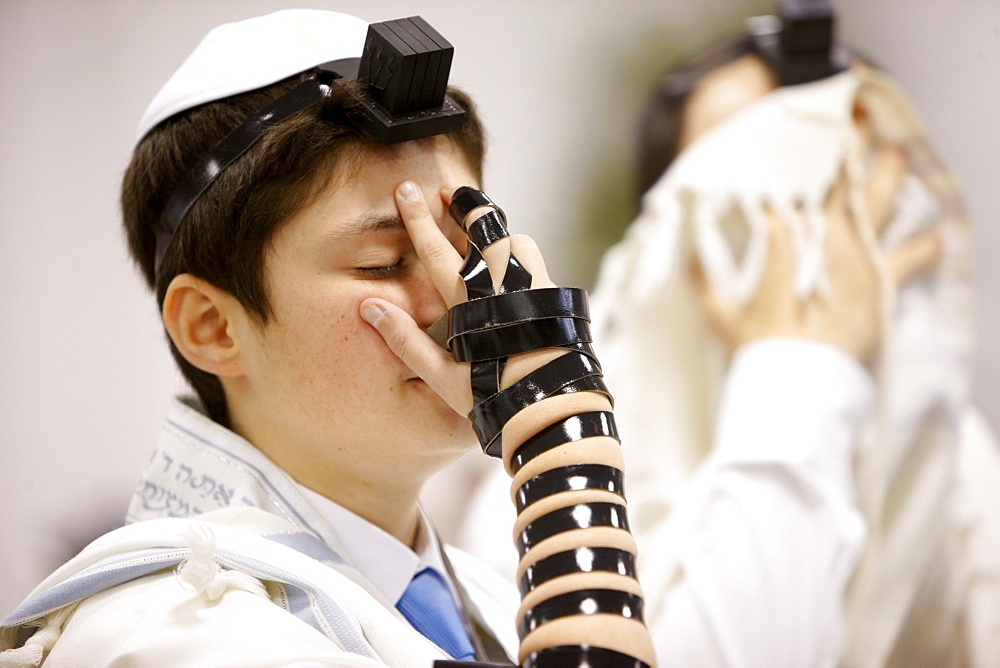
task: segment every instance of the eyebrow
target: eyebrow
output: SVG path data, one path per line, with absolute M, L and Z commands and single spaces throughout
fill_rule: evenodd
M 323 236 L 326 241 L 335 242 L 356 239 L 367 234 L 386 231 L 405 232 L 405 226 L 399 214 L 369 214 L 356 217 L 343 227 L 328 232 Z

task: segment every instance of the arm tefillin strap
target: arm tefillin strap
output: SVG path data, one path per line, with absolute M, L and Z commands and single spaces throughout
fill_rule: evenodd
M 471 381 L 474 407 L 469 416 L 485 453 L 499 458 L 502 452 L 501 431 L 508 420 L 522 409 L 549 396 L 582 391 L 597 391 L 610 397 L 591 346 L 590 320 L 585 291 L 571 288 L 550 288 L 530 290 L 532 276 L 511 252 L 498 290 L 494 290 L 493 281 L 483 255 L 487 247 L 508 236 L 506 215 L 484 192 L 463 186 L 454 193 L 450 209 L 451 217 L 462 227 L 469 212 L 482 206 L 492 209 L 470 223 L 467 230 L 469 240 L 465 263 L 460 271 L 469 301 L 449 309 L 447 345 L 457 361 L 471 362 Z M 536 370 L 504 390 L 500 390 L 500 380 L 509 356 L 546 348 L 564 348 L 570 352 Z
M 606 465 L 581 463 L 548 470 L 524 482 L 517 491 L 515 495 L 516 508 L 519 513 L 536 501 L 556 493 L 589 489 L 607 491 L 624 498 L 623 479 L 622 470 Z
M 456 360 L 470 363 L 473 406 L 469 416 L 485 453 L 499 457 L 502 453 L 502 429 L 513 416 L 530 405 L 553 396 L 577 392 L 597 392 L 612 400 L 591 345 L 587 296 L 583 290 L 568 288 L 530 289 L 532 277 L 511 253 L 496 291 L 483 252 L 492 244 L 508 236 L 506 216 L 483 192 L 465 187 L 455 191 L 449 213 L 461 227 L 474 208 L 489 209 L 468 225 L 468 251 L 461 272 L 469 300 L 449 310 L 446 345 Z M 621 469 L 603 463 L 580 461 L 538 471 L 521 483 L 513 496 L 519 516 L 541 500 L 550 504 L 545 511 L 523 525 L 515 539 L 523 567 L 519 585 L 523 600 L 532 600 L 517 623 L 521 641 L 550 622 L 566 618 L 598 614 L 642 621 L 643 602 L 636 585 L 616 584 L 614 577 L 636 579 L 635 556 L 619 544 L 604 544 L 607 529 L 629 532 Z M 509 468 L 513 476 L 538 456 L 587 438 L 604 437 L 620 442 L 611 411 L 591 411 L 565 417 L 528 438 L 510 456 Z M 591 645 L 560 644 L 523 655 L 521 665 L 538 668 L 575 666 L 644 667 L 646 663 L 616 649 Z M 566 351 L 501 391 L 500 382 L 509 356 L 550 348 Z M 567 532 L 579 533 L 574 546 L 539 558 L 534 550 L 539 544 Z M 580 573 L 588 577 L 575 592 L 559 588 L 545 596 L 550 580 Z M 563 505 L 550 503 L 558 496 Z
M 636 594 L 614 589 L 588 589 L 584 590 L 572 591 L 548 599 L 527 611 L 519 624 L 518 633 L 522 637 L 550 621 L 564 617 L 583 614 L 613 614 L 625 617 L 642 619 L 643 599 Z
M 603 502 L 583 503 L 560 508 L 538 518 L 526 526 L 516 537 L 517 548 L 523 557 L 529 550 L 548 538 L 568 531 L 598 527 L 606 527 L 629 530 L 625 505 Z
M 522 664 L 522 668 L 566 668 L 572 666 L 583 666 L 607 668 L 648 668 L 647 664 L 640 660 L 626 654 L 605 648 L 587 645 L 579 646 L 561 646 L 549 648 L 531 653 Z
M 562 551 L 541 559 L 527 568 L 521 578 L 519 588 L 522 597 L 542 584 L 558 577 L 575 573 L 598 572 L 598 571 L 630 576 L 635 572 L 635 556 L 626 550 L 606 547 L 585 547 Z

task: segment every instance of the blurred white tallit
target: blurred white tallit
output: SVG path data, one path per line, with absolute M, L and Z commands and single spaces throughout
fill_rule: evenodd
M 958 187 L 929 145 L 918 120 L 898 87 L 884 75 L 863 68 L 814 83 L 777 89 L 715 127 L 688 146 L 644 199 L 642 211 L 621 242 L 606 254 L 591 302 L 597 351 L 616 399 L 616 414 L 627 460 L 627 490 L 633 531 L 641 548 L 667 526 L 688 482 L 712 447 L 716 404 L 727 361 L 724 349 L 708 328 L 687 270 L 692 254 L 698 257 L 714 290 L 733 300 L 746 301 L 754 294 L 767 250 L 767 227 L 761 206 L 768 200 L 790 225 L 796 257 L 796 292 L 801 296 L 825 290 L 823 203 L 834 180 L 845 169 L 853 214 L 882 279 L 884 332 L 880 356 L 873 369 L 877 390 L 875 415 L 855 449 L 854 475 L 857 503 L 868 525 L 868 542 L 846 593 L 843 666 L 985 664 L 1000 657 L 1000 467 L 996 442 L 969 403 L 974 304 L 969 229 Z M 856 101 L 869 112 L 876 144 L 900 145 L 908 152 L 910 171 L 900 188 L 896 210 L 883 235 L 874 237 L 861 196 L 871 157 L 851 118 Z M 937 270 L 896 291 L 888 278 L 884 250 L 919 230 L 933 227 L 943 231 L 945 255 Z M 664 577 L 643 583 L 648 601 L 660 595 L 657 583 L 670 583 L 671 557 L 643 551 L 641 562 L 663 568 Z

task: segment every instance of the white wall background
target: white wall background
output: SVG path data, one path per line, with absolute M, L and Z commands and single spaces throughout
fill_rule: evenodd
M 99 531 L 116 523 L 153 444 L 169 396 L 182 387 L 163 343 L 153 302 L 129 264 L 119 230 L 116 190 L 132 146 L 134 130 L 146 103 L 207 30 L 216 24 L 291 6 L 283 1 L 249 0 L 144 2 L 119 0 L 0 0 L 0 615 L 10 610 L 35 583 Z M 348 0 L 296 4 L 339 9 L 376 21 L 421 13 L 457 47 L 452 79 L 477 97 L 493 139 L 486 186 L 507 210 L 514 225 L 539 240 L 557 282 L 587 284 L 592 274 L 593 243 L 580 261 L 566 246 L 582 220 L 621 219 L 628 197 L 631 138 L 637 111 L 654 76 L 670 58 L 737 28 L 742 17 L 768 10 L 768 1 L 694 0 L 609 2 L 556 0 Z M 999 188 L 1000 135 L 994 127 L 1000 115 L 1000 0 L 840 0 L 842 37 L 896 75 L 910 92 L 940 150 L 965 185 L 980 241 L 977 247 L 982 300 L 975 394 L 995 428 L 1000 425 L 998 340 L 1000 259 Z

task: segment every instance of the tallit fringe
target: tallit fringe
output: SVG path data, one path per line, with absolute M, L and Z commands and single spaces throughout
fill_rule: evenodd
M 254 577 L 239 571 L 221 568 L 215 559 L 216 551 L 215 535 L 206 523 L 192 522 L 185 536 L 191 550 L 190 557 L 177 567 L 177 575 L 180 580 L 191 587 L 207 602 L 214 602 L 221 598 L 225 591 L 231 588 L 245 591 L 265 598 L 269 597 L 263 584 Z
M 31 639 L 22 647 L 0 652 L 0 667 L 32 667 L 39 666 L 47 649 L 44 649 L 39 643 L 35 642 Z
M 21 647 L 0 652 L 0 668 L 12 668 L 35 667 L 39 666 L 50 651 L 61 634 L 63 624 L 72 611 L 76 608 L 76 604 L 65 607 L 53 613 L 46 618 L 43 624 Z

